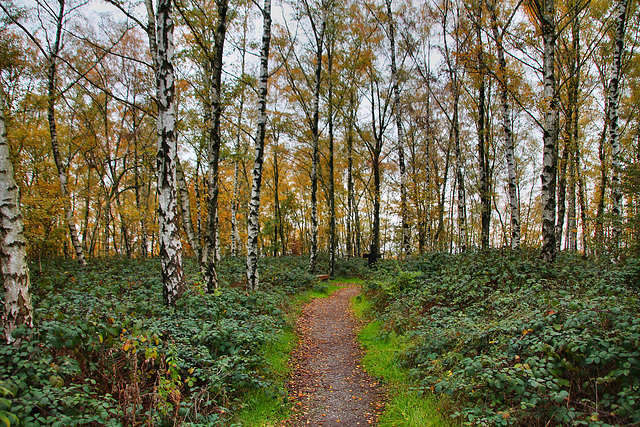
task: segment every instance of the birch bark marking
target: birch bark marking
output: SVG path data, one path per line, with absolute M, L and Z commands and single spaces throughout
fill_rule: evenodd
M 33 326 L 33 311 L 30 293 L 30 276 L 27 262 L 26 245 L 22 215 L 19 206 L 19 190 L 14 177 L 14 171 L 11 161 L 3 104 L 4 102 L 2 89 L 0 87 L 0 263 L 4 284 L 4 302 L 5 308 L 2 318 L 3 327 L 7 343 L 13 343 L 12 331 L 19 325 Z
M 395 40 L 395 29 L 393 19 L 391 6 L 392 0 L 386 0 L 387 14 L 389 22 L 389 35 L 391 52 L 391 78 L 394 96 L 393 105 L 397 127 L 398 161 L 400 177 L 400 193 L 402 240 L 402 250 L 405 256 L 410 255 L 410 228 L 408 218 L 405 159 L 404 146 L 404 134 L 402 120 L 402 112 L 398 79 L 397 72 Z
M 56 33 L 52 49 L 49 53 L 48 58 L 49 62 L 47 72 L 47 113 L 52 151 L 58 173 L 60 188 L 64 206 L 65 218 L 69 228 L 70 236 L 78 262 L 82 265 L 86 265 L 83 248 L 79 240 L 68 191 L 68 183 L 66 167 L 62 158 L 59 147 L 55 117 L 55 89 L 57 65 L 57 58 L 60 50 L 65 4 L 65 0 L 58 0 L 59 8 L 58 14 L 56 17 Z
M 306 2 L 307 12 L 314 28 L 314 33 L 316 40 L 317 47 L 316 54 L 316 64 L 313 100 L 312 135 L 312 156 L 311 181 L 311 246 L 309 268 L 309 272 L 315 272 L 317 263 L 318 239 L 318 214 L 317 199 L 318 179 L 319 157 L 319 105 L 321 78 L 323 44 L 327 18 L 327 9 L 323 4 L 322 19 L 319 33 L 315 31 L 312 14 Z
M 271 0 L 265 0 L 263 11 L 263 29 L 259 86 L 258 91 L 259 96 L 258 103 L 259 114 L 255 142 L 255 158 L 252 176 L 252 187 L 249 208 L 248 234 L 247 241 L 247 272 L 248 286 L 250 290 L 257 290 L 259 286 L 259 276 L 257 267 L 258 257 L 259 213 L 265 136 L 267 117 L 266 111 L 268 74 L 268 63 L 271 35 Z
M 620 142 L 619 117 L 620 82 L 622 67 L 622 57 L 624 49 L 624 36 L 626 28 L 626 20 L 628 4 L 628 0 L 618 0 L 616 22 L 616 32 L 612 76 L 610 80 L 608 97 L 609 101 L 609 136 L 611 148 L 612 162 L 612 175 L 611 179 L 613 194 L 612 206 L 613 226 L 613 244 L 618 246 L 621 233 L 622 194 L 620 186 L 620 172 L 622 165 L 621 157 L 622 149 Z
M 333 68 L 333 60 L 335 37 L 331 37 L 331 42 L 327 44 L 328 70 L 328 123 L 329 149 L 328 182 L 329 191 L 328 191 L 330 218 L 330 230 L 329 234 L 330 242 L 329 246 L 330 260 L 329 274 L 332 278 L 335 272 L 336 262 L 336 250 L 337 246 L 336 225 L 335 188 L 334 163 L 334 148 L 333 93 L 333 78 L 332 74 Z
M 216 268 L 218 253 L 217 245 L 218 233 L 217 218 L 219 187 L 219 154 L 221 145 L 220 124 L 222 111 L 221 92 L 221 79 L 223 63 L 223 54 L 227 23 L 228 0 L 217 0 L 218 22 L 215 35 L 215 51 L 212 57 L 207 59 L 210 60 L 211 78 L 210 96 L 212 117 L 209 132 L 209 145 L 208 149 L 209 161 L 209 200 L 207 246 L 206 279 L 207 291 L 211 292 L 219 286 Z
M 179 218 L 177 206 L 177 147 L 175 129 L 176 114 L 174 96 L 175 92 L 173 62 L 174 53 L 173 32 L 174 25 L 171 13 L 171 0 L 158 0 L 156 16 L 157 36 L 156 69 L 157 101 L 158 110 L 157 121 L 157 179 L 160 256 L 162 271 L 164 300 L 167 305 L 174 306 L 184 291 L 184 275 L 182 263 L 182 250 L 179 232 Z
M 542 29 L 543 45 L 543 73 L 544 95 L 546 103 L 546 110 L 544 116 L 543 143 L 543 168 L 541 176 L 542 190 L 542 246 L 541 255 L 542 259 L 548 262 L 555 261 L 556 255 L 555 213 L 556 207 L 556 185 L 558 122 L 558 111 L 556 93 L 556 86 L 554 66 L 556 37 L 554 0 L 542 0 L 542 5 L 538 8 L 540 12 L 539 20 Z M 541 5 L 536 0 L 536 4 Z
M 497 49 L 498 63 L 498 76 L 500 88 L 500 97 L 502 117 L 502 124 L 508 173 L 508 190 L 511 215 L 511 248 L 515 250 L 520 248 L 520 219 L 519 204 L 517 196 L 517 183 L 512 123 L 511 118 L 511 107 L 508 100 L 508 90 L 506 78 L 506 61 L 504 51 L 502 34 L 498 29 L 496 12 L 494 3 L 487 2 L 491 17 L 491 26 Z
M 478 136 L 479 180 L 480 184 L 479 187 L 481 206 L 481 245 L 482 249 L 489 249 L 491 213 L 490 176 L 490 169 L 489 160 L 487 154 L 488 129 L 486 117 L 487 103 L 491 104 L 487 100 L 485 76 L 486 73 L 484 55 L 484 49 L 482 37 L 482 4 L 480 1 L 476 13 L 476 34 L 478 46 L 477 49 L 477 70 L 479 81 L 478 108 L 478 120 L 477 124 Z
M 188 187 L 181 162 L 180 162 L 178 157 L 176 157 L 176 175 L 178 190 L 178 195 L 182 213 L 183 226 L 188 239 L 188 241 L 195 255 L 197 260 L 201 260 L 201 246 L 198 236 L 195 231 L 191 214 L 191 210 L 190 197 Z

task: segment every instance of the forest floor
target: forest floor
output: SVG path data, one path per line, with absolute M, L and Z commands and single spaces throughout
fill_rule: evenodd
M 377 424 L 377 419 L 384 406 L 384 391 L 378 381 L 366 373 L 361 365 L 362 349 L 357 343 L 356 334 L 359 328 L 359 323 L 350 311 L 350 298 L 358 294 L 360 287 L 356 285 L 348 285 L 331 294 L 328 298 L 317 298 L 306 305 L 297 323 L 297 331 L 300 338 L 300 343 L 293 356 L 294 366 L 293 376 L 288 386 L 294 409 L 294 415 L 287 425 L 294 426 L 371 426 Z

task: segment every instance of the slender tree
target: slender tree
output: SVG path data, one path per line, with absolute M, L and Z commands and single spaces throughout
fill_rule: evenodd
M 27 262 L 26 241 L 24 234 L 24 228 L 19 199 L 19 189 L 15 180 L 13 166 L 11 161 L 4 109 L 4 94 L 0 86 L 0 264 L 4 285 L 4 312 L 2 316 L 3 329 L 7 343 L 12 343 L 14 339 L 11 333 L 20 325 L 33 326 L 33 310 L 30 291 L 30 276 Z
M 478 94 L 478 119 L 477 124 L 479 172 L 479 188 L 481 207 L 481 245 L 482 249 L 488 249 L 489 245 L 491 214 L 490 173 L 490 166 L 487 147 L 488 145 L 489 135 L 487 115 L 487 92 L 485 75 L 486 75 L 484 52 L 484 46 L 482 37 L 483 11 L 483 2 L 479 0 L 475 12 L 475 18 L 477 65 L 477 77 L 479 81 Z
M 490 15 L 492 34 L 496 45 L 498 64 L 498 69 L 496 74 L 500 88 L 500 101 L 502 117 L 502 128 L 504 137 L 505 153 L 507 165 L 508 181 L 508 189 L 509 203 L 511 215 L 511 249 L 517 249 L 520 247 L 520 212 L 517 191 L 516 165 L 515 163 L 512 115 L 511 105 L 509 102 L 509 92 L 507 80 L 507 66 L 504 49 L 503 38 L 504 34 L 508 27 L 506 25 L 501 31 L 498 27 L 497 15 L 495 2 L 488 0 L 487 3 Z
M 555 228 L 556 206 L 556 179 L 557 157 L 558 121 L 558 110 L 556 89 L 555 66 L 556 31 L 555 4 L 554 0 L 532 0 L 529 4 L 534 18 L 539 25 L 543 41 L 543 75 L 544 97 L 543 159 L 541 179 L 542 185 L 542 237 L 543 241 L 541 253 L 542 259 L 548 262 L 556 261 L 556 233 Z
M 410 230 L 407 200 L 406 170 L 405 163 L 405 149 L 402 110 L 396 60 L 396 51 L 395 28 L 392 11 L 392 0 L 386 0 L 386 9 L 389 28 L 388 33 L 390 43 L 391 63 L 391 80 L 394 98 L 393 102 L 397 131 L 397 139 L 398 163 L 400 178 L 400 209 L 402 236 L 402 251 L 405 256 L 409 256 L 411 249 Z
M 249 215 L 247 245 L 247 276 L 249 289 L 255 291 L 259 288 L 259 277 L 257 265 L 258 257 L 259 215 L 263 163 L 264 159 L 264 148 L 267 120 L 266 108 L 269 70 L 268 65 L 271 36 L 271 0 L 265 0 L 262 10 L 263 18 L 263 32 L 260 65 L 260 74 L 258 92 L 258 109 L 259 113 L 255 141 L 255 159 L 253 167 L 251 197 L 249 207 Z
M 46 72 L 47 94 L 46 98 L 47 104 L 47 117 L 49 126 L 50 142 L 55 164 L 57 168 L 61 194 L 67 223 L 71 240 L 78 262 L 82 265 L 86 264 L 83 248 L 79 238 L 76 226 L 68 188 L 67 166 L 63 160 L 60 152 L 56 120 L 56 102 L 58 98 L 57 87 L 57 68 L 61 49 L 64 23 L 66 17 L 65 6 L 65 0 L 57 0 L 58 7 L 57 11 L 48 5 L 43 5 L 38 2 L 44 9 L 49 11 L 54 21 L 54 33 L 52 41 L 47 48 L 40 43 L 33 33 L 20 23 L 14 15 L 5 6 L 0 4 L 0 8 L 6 13 L 8 19 L 20 27 L 43 55 L 47 64 Z
M 317 263 L 318 241 L 318 209 L 317 202 L 318 182 L 319 160 L 319 108 L 322 68 L 323 51 L 325 32 L 328 15 L 328 7 L 323 2 L 322 6 L 320 28 L 318 29 L 311 10 L 307 1 L 304 1 L 307 14 L 311 23 L 314 38 L 316 45 L 316 56 L 314 88 L 313 93 L 311 125 L 312 137 L 312 154 L 311 177 L 311 240 L 309 270 L 312 273 L 316 271 Z
M 614 223 L 613 228 L 613 244 L 618 246 L 621 233 L 622 209 L 622 190 L 620 184 L 620 172 L 622 168 L 622 147 L 620 143 L 619 115 L 620 83 L 622 71 L 622 58 L 624 50 L 624 37 L 626 29 L 627 12 L 629 0 L 618 0 L 616 7 L 616 30 L 614 42 L 613 68 L 609 86 L 608 100 L 609 104 L 609 139 L 611 148 L 612 164 L 612 172 L 611 183 L 613 192 L 612 209 L 612 214 Z
M 167 305 L 174 306 L 184 291 L 184 274 L 182 262 L 182 250 L 179 232 L 179 218 L 177 206 L 177 145 L 175 128 L 176 118 L 175 93 L 175 78 L 173 64 L 175 50 L 173 39 L 173 32 L 174 26 L 172 14 L 171 0 L 158 0 L 156 16 L 157 52 L 155 52 L 157 68 L 156 73 L 156 79 L 157 91 L 156 100 L 158 108 L 157 121 L 157 179 L 160 256 L 162 269 L 164 299 Z

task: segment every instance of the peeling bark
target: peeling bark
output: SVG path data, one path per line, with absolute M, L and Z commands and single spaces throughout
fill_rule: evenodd
M 543 138 L 543 168 L 541 176 L 542 188 L 542 246 L 541 255 L 542 259 L 548 262 L 556 261 L 556 235 L 555 231 L 556 191 L 557 150 L 558 128 L 558 110 L 556 93 L 555 64 L 556 27 L 555 22 L 555 7 L 554 0 L 544 0 L 539 10 L 539 19 L 542 30 L 543 44 L 543 79 L 545 103 Z
M 4 313 L 2 313 L 2 320 L 5 337 L 7 343 L 15 342 L 12 333 L 19 325 L 24 325 L 30 328 L 33 327 L 33 310 L 30 292 L 30 277 L 27 259 L 23 220 L 19 203 L 19 189 L 15 180 L 13 166 L 11 162 L 4 110 L 4 102 L 2 88 L 0 88 L 0 263 L 4 284 Z
M 171 0 L 159 0 L 157 4 L 156 22 L 157 30 L 157 45 L 156 60 L 158 67 L 156 71 L 157 97 L 158 114 L 157 119 L 157 179 L 160 256 L 163 282 L 163 294 L 165 302 L 168 306 L 174 306 L 184 291 L 184 275 L 182 261 L 182 250 L 179 232 L 179 218 L 177 206 L 177 146 L 175 130 L 176 117 L 175 96 L 175 82 L 173 64 L 174 53 L 173 30 L 174 26 L 171 8 Z

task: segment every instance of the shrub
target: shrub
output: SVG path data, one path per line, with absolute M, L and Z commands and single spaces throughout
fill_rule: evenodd
M 0 418 L 13 414 L 25 425 L 132 425 L 144 423 L 155 425 L 219 425 L 224 422 L 229 406 L 247 390 L 265 387 L 267 370 L 258 348 L 285 328 L 286 293 L 310 284 L 308 277 L 300 284 L 295 274 L 279 282 L 265 282 L 264 290 L 248 294 L 238 282 L 241 269 L 239 259 L 228 259 L 220 266 L 224 287 L 210 295 L 202 293 L 197 266 L 190 262 L 186 264 L 188 289 L 176 308 L 165 308 L 162 299 L 158 260 L 115 260 L 91 262 L 84 270 L 69 262 L 53 262 L 43 265 L 43 274 L 33 274 L 33 284 L 36 328 L 30 331 L 20 327 L 13 333 L 23 340 L 16 346 L 0 345 L 0 380 L 7 392 L 0 402 Z
M 640 422 L 640 364 L 640 327 L 638 289 L 634 281 L 636 261 L 628 260 L 625 264 L 613 265 L 586 260 L 564 254 L 552 265 L 542 264 L 532 253 L 508 251 L 490 251 L 455 256 L 434 254 L 410 261 L 368 283 L 367 290 L 387 328 L 406 335 L 416 342 L 403 357 L 424 392 L 445 393 L 453 397 L 459 407 L 455 416 L 468 425 L 577 425 L 634 424 Z

